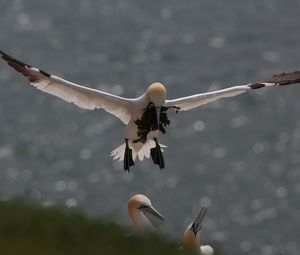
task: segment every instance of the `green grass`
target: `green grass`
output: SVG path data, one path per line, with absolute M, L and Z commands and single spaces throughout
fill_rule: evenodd
M 138 236 L 131 234 L 131 230 L 112 221 L 107 219 L 92 219 L 87 217 L 80 213 L 69 210 L 56 207 L 44 207 L 34 202 L 30 202 L 19 199 L 8 201 L 0 201 L 0 254 L 7 255 L 94 255 L 136 255 L 178 255 L 176 254 L 186 255 L 191 254 L 179 248 L 181 244 L 164 236 L 154 233 L 142 236 Z M 216 251 L 215 255 L 221 255 L 221 251 Z
M 53 207 L 44 207 L 32 202 L 25 202 L 21 200 L 13 200 L 11 201 L 0 201 L 0 254 L 11 255 L 64 255 L 68 254 L 77 255 L 96 255 L 94 254 L 107 255 L 120 254 L 125 255 L 144 254 L 146 255 L 187 254 L 180 250 L 177 242 L 169 240 L 159 235 L 155 234 L 140 237 L 130 234 L 131 230 L 110 221 L 102 219 L 90 219 L 79 213 L 74 212 Z

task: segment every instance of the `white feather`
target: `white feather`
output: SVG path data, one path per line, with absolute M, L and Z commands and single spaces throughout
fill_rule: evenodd
M 215 91 L 206 93 L 198 94 L 171 100 L 166 100 L 165 102 L 165 106 L 175 106 L 180 107 L 180 110 L 188 110 L 199 106 L 205 104 L 216 101 L 217 100 L 221 98 L 228 97 L 232 97 L 243 93 L 251 89 L 248 85 L 239 85 L 241 86 L 236 86 L 225 89 Z
M 153 149 L 156 145 L 155 143 L 152 139 L 148 139 L 145 144 L 139 142 L 137 143 L 133 143 L 130 139 L 128 142 L 129 148 L 132 149 L 132 157 L 135 162 L 137 156 L 141 162 L 145 158 L 150 158 L 150 152 L 152 147 Z M 111 152 L 110 156 L 113 157 L 113 160 L 117 160 L 122 161 L 124 160 L 124 155 L 126 146 L 125 143 L 116 148 Z M 161 144 L 159 144 L 161 148 L 164 148 L 168 146 Z M 162 151 L 163 153 L 163 149 L 161 149 Z

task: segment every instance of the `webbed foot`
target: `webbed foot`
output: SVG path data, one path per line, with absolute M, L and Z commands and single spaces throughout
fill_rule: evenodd
M 160 169 L 161 169 L 165 168 L 165 164 L 163 154 L 160 146 L 157 140 L 157 138 L 154 138 L 155 144 L 156 142 L 156 147 L 152 148 L 151 147 L 150 153 L 151 151 L 151 156 L 154 163 L 155 164 L 159 165 Z
M 125 139 L 125 144 L 126 144 L 124 156 L 124 170 L 130 172 L 130 167 L 134 165 L 134 162 L 132 156 L 132 149 L 130 149 L 128 143 L 128 139 Z

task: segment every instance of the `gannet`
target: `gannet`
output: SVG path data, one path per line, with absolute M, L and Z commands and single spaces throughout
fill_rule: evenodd
M 186 249 L 194 251 L 201 255 L 214 255 L 214 251 L 212 247 L 208 245 L 204 245 L 200 246 L 200 236 L 202 227 L 202 223 L 207 212 L 207 208 L 203 207 L 196 218 L 186 229 L 183 236 L 183 244 Z
M 101 108 L 114 115 L 120 119 L 126 126 L 124 134 L 125 143 L 115 149 L 111 152 L 111 156 L 120 161 L 124 160 L 124 170 L 129 171 L 137 157 L 142 161 L 145 158 L 151 158 L 162 170 L 165 166 L 162 147 L 166 147 L 158 143 L 158 135 L 161 133 L 166 134 L 166 128 L 170 123 L 167 113 L 168 108 L 173 108 L 176 112 L 189 110 L 207 103 L 213 102 L 219 99 L 239 95 L 249 90 L 259 89 L 264 87 L 290 85 L 288 84 L 300 83 L 300 71 L 289 73 L 283 73 L 278 75 L 274 75 L 266 79 L 244 85 L 235 86 L 220 90 L 183 97 L 171 100 L 166 100 L 167 91 L 164 85 L 159 82 L 155 82 L 150 85 L 144 94 L 136 98 L 125 98 L 98 90 L 85 87 L 68 81 L 22 62 L 10 56 L 2 51 L 0 51 L 1 57 L 13 68 L 28 78 L 33 86 L 45 92 L 58 97 L 68 102 L 71 102 L 80 107 L 91 110 Z
M 148 212 L 149 213 L 153 215 L 157 218 L 161 220 L 164 220 L 163 216 L 153 207 L 149 198 L 144 195 L 140 194 L 138 194 L 131 197 L 128 201 L 128 213 L 131 220 L 134 232 L 139 233 L 145 232 L 153 230 L 153 227 L 151 223 L 146 216 Z

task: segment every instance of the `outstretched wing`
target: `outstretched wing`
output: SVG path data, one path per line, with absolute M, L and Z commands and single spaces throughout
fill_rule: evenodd
M 67 81 L 59 77 L 49 74 L 46 72 L 26 64 L 16 59 L 1 51 L 0 52 L 1 57 L 12 67 L 17 71 L 21 73 L 28 78 L 33 86 L 45 92 L 58 97 L 68 102 L 70 102 L 82 108 L 92 110 L 96 108 L 103 108 L 108 112 L 118 117 L 123 122 L 127 124 L 131 118 L 130 111 L 129 112 L 131 99 L 121 97 L 101 91 L 78 85 Z
M 236 96 L 245 92 L 249 90 L 258 89 L 268 86 L 280 86 L 293 84 L 300 83 L 300 71 L 296 71 L 291 73 L 287 73 L 277 74 L 265 79 L 252 83 L 244 85 L 236 86 L 224 89 L 211 92 L 193 95 L 176 99 L 170 100 L 166 100 L 165 106 L 175 106 L 180 108 L 180 110 L 188 110 L 199 106 L 205 104 L 216 101 L 216 100 L 227 97 L 231 97 Z

